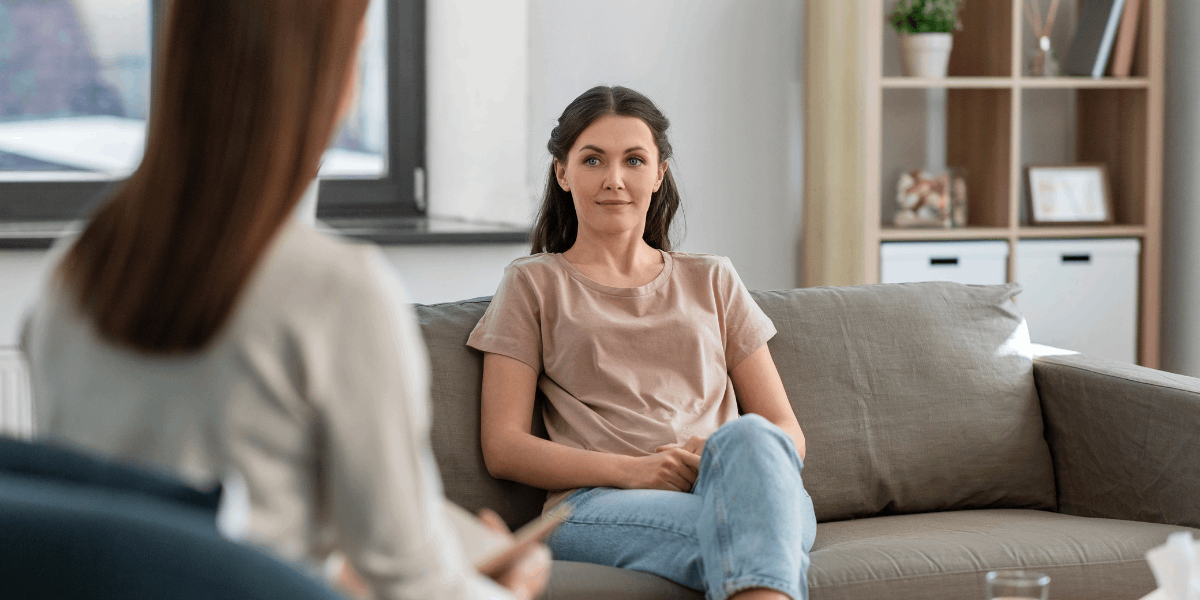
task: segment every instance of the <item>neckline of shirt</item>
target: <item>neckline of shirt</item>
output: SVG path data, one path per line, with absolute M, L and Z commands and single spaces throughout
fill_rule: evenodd
M 570 276 L 587 287 L 602 293 L 615 296 L 634 297 L 649 295 L 662 286 L 670 277 L 673 270 L 673 258 L 671 253 L 659 250 L 664 260 L 664 265 L 662 270 L 655 279 L 644 285 L 636 287 L 616 287 L 603 284 L 589 278 L 568 261 L 561 253 L 554 253 L 555 257 Z

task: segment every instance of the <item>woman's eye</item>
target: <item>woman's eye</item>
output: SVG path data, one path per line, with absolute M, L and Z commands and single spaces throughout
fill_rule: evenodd
M 631 166 L 639 166 L 644 163 L 641 158 L 635 157 L 630 157 L 628 160 L 628 164 Z
M 583 160 L 585 165 L 591 166 L 595 166 L 599 164 L 599 159 L 596 157 L 589 157 Z

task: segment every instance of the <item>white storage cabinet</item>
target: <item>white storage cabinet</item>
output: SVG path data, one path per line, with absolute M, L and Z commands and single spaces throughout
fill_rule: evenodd
M 1137 361 L 1137 315 L 1140 239 L 1082 240 L 1031 240 L 1018 242 L 1016 272 L 1024 291 L 1016 297 L 1016 302 L 1026 319 L 1033 342 L 1132 363 Z
M 1001 284 L 1006 283 L 1009 246 L 1005 241 L 950 241 L 944 242 L 885 242 L 880 245 L 880 283 L 900 283 L 934 281 L 944 281 L 978 285 Z

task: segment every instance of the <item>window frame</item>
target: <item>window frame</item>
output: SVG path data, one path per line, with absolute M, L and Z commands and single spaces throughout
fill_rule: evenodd
M 384 0 L 387 4 L 387 65 L 388 113 L 387 175 L 381 178 L 321 178 L 318 217 L 324 219 L 390 219 L 422 216 L 425 212 L 424 168 L 425 164 L 425 28 L 426 0 Z M 73 221 L 85 218 L 120 180 L 91 180 L 87 181 L 22 181 L 0 182 L 0 221 L 21 222 Z M 166 7 L 170 0 L 151 0 L 152 56 L 157 56 Z M 151 60 L 152 70 L 159 69 L 159 61 Z

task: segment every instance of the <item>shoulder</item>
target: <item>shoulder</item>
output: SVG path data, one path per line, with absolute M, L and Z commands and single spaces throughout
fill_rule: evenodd
M 541 253 L 514 259 L 505 269 L 505 282 L 516 280 L 536 288 L 553 283 L 564 276 L 565 272 L 558 254 L 548 253 Z
M 377 246 L 334 237 L 317 231 L 306 225 L 293 222 L 284 226 L 277 240 L 264 257 L 248 292 L 248 307 L 253 313 L 265 311 L 326 321 L 338 314 L 370 313 L 389 304 L 405 301 L 397 276 Z
M 540 253 L 518 258 L 514 260 L 506 267 L 506 271 L 518 271 L 523 273 L 542 272 L 561 269 L 558 258 L 559 254 L 547 253 Z
M 706 276 L 714 279 L 723 278 L 734 272 L 731 261 L 726 257 L 712 254 L 679 252 L 669 252 L 673 260 L 675 269 L 682 274 L 693 276 Z

